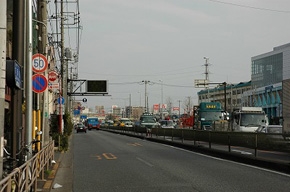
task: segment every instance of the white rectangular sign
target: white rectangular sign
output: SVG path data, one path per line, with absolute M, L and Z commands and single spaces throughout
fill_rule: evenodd
M 195 88 L 206 88 L 210 85 L 209 84 L 208 80 L 204 79 L 196 79 L 195 81 L 194 79 Z

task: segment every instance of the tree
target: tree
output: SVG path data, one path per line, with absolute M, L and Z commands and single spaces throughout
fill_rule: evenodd
M 187 98 L 183 101 L 183 106 L 185 111 L 186 111 L 187 114 L 191 114 L 190 113 L 192 109 L 192 105 L 193 105 L 190 95 L 189 97 L 185 97 Z
M 169 114 L 170 115 L 171 115 L 172 107 L 172 102 L 173 104 L 171 97 L 167 97 L 166 102 L 167 106 L 167 110 Z

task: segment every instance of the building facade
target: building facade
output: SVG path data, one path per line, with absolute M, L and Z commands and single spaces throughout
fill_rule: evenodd
M 234 109 L 242 106 L 243 104 L 243 93 L 247 92 L 247 91 L 251 90 L 251 81 L 247 81 L 249 82 L 242 82 L 235 84 L 221 84 L 213 88 L 209 89 L 201 90 L 198 94 L 198 99 L 199 103 L 204 102 L 220 102 L 225 110 L 229 112 L 230 112 Z
M 251 58 L 251 71 L 252 89 L 244 94 L 243 97 L 244 105 L 249 106 L 258 106 L 263 108 L 268 115 L 271 124 L 282 124 L 284 120 L 289 119 L 289 123 L 285 122 L 290 125 L 290 115 L 286 112 L 290 110 L 290 103 L 289 94 L 287 90 L 290 90 L 290 43 L 283 45 L 273 48 L 273 51 L 256 56 Z
M 275 47 L 274 47 L 272 51 L 252 57 L 251 60 L 251 81 L 237 84 L 229 85 L 225 87 L 221 85 L 211 89 L 206 89 L 198 92 L 199 102 L 218 101 L 224 105 L 227 111 L 231 111 L 233 108 L 245 106 L 258 107 L 262 107 L 268 116 L 270 124 L 278 124 L 283 125 L 283 133 L 290 133 L 290 43 Z

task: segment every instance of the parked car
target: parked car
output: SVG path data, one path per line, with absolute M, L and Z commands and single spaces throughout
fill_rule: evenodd
M 85 132 L 86 134 L 87 128 L 84 124 L 80 123 L 78 123 L 75 128 L 75 129 L 77 133 L 81 132 Z
M 173 120 L 161 120 L 160 122 L 159 120 L 160 127 L 163 128 L 175 128 Z

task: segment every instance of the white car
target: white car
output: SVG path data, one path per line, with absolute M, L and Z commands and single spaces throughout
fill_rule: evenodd
M 161 120 L 159 123 L 161 128 L 175 128 L 173 120 Z
M 120 126 L 131 127 L 133 127 L 134 123 L 128 118 L 121 118 L 120 121 Z

